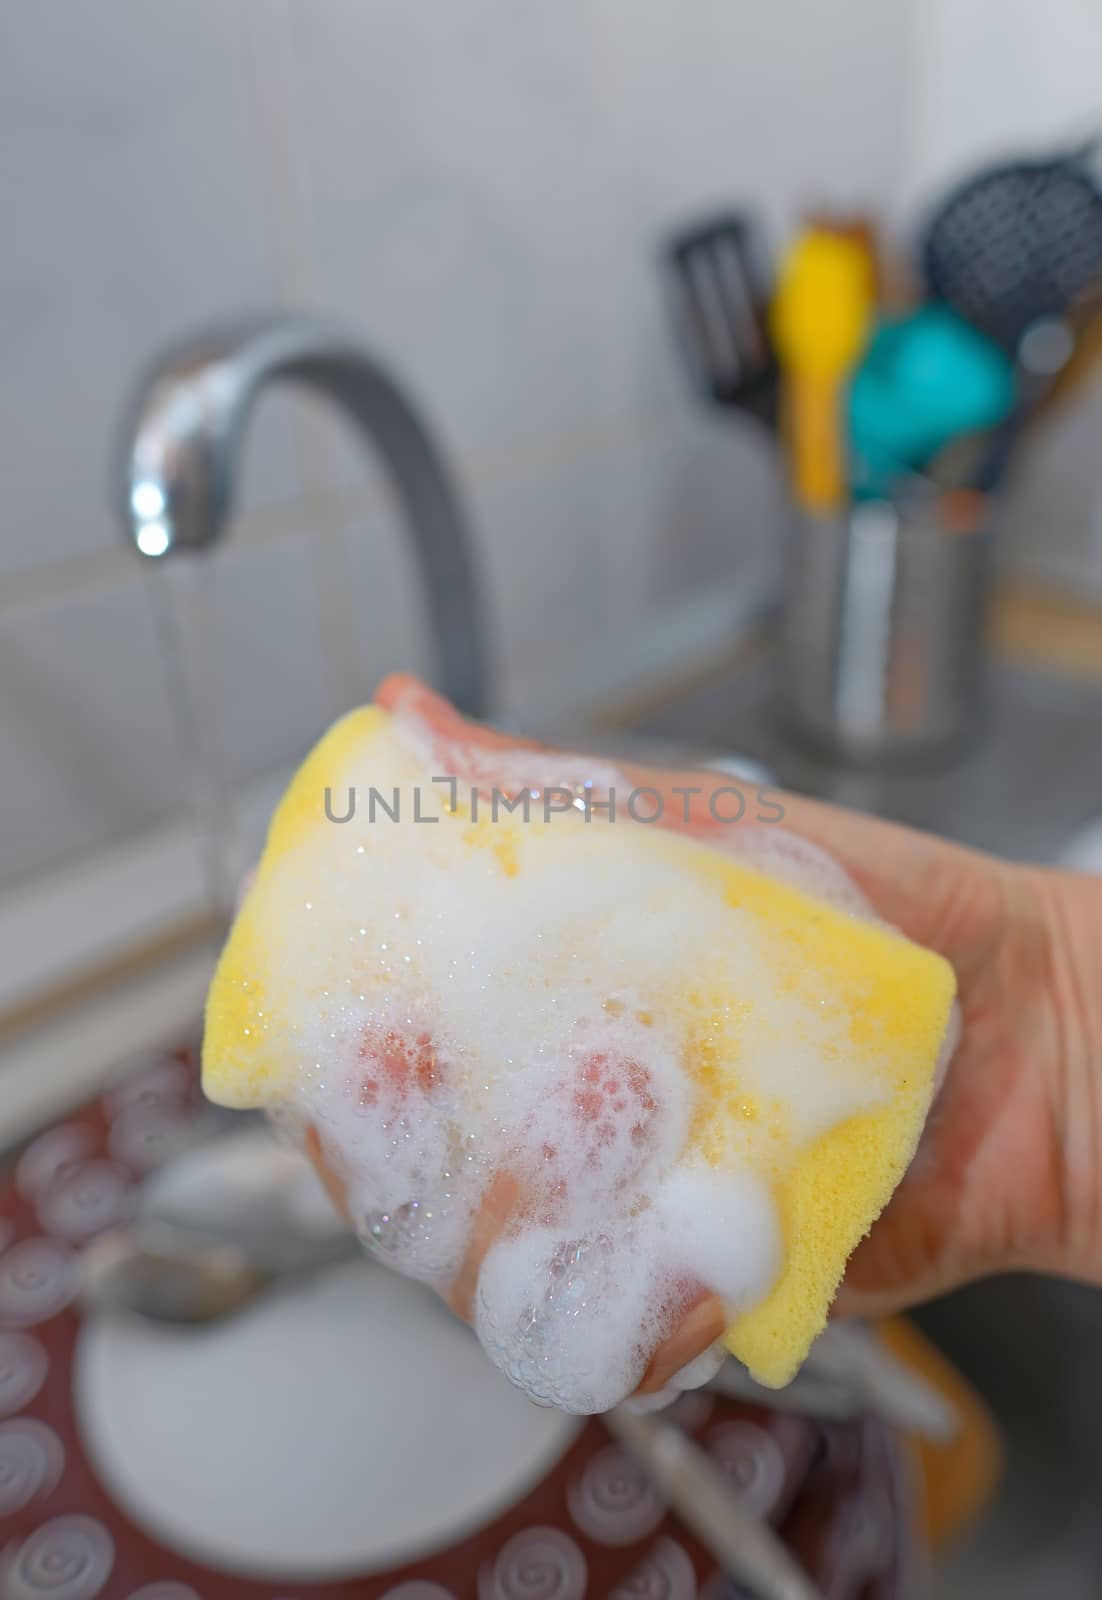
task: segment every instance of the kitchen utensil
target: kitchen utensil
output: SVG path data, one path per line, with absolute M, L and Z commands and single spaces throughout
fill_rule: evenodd
M 822 229 L 810 229 L 801 234 L 783 262 L 771 314 L 771 326 L 782 371 L 782 433 L 789 450 L 795 499 L 806 511 L 831 511 L 841 502 L 846 482 L 843 407 L 844 383 L 864 344 L 872 312 L 873 284 L 868 253 L 860 242 Z
M 1074 331 L 1074 348 L 1067 361 L 1056 375 L 1036 408 L 1036 418 L 1047 419 L 1064 408 L 1095 380 L 1102 369 L 1102 309 L 1095 314 L 1079 318 Z
M 745 1503 L 720 1466 L 675 1423 L 622 1406 L 606 1414 L 603 1420 L 610 1433 L 638 1459 L 681 1521 L 700 1539 L 728 1576 L 742 1583 L 763 1600 L 822 1600 L 822 1595 L 768 1524 Z
M 266 1123 L 248 1117 L 240 1127 L 170 1158 L 142 1184 L 133 1220 L 98 1235 L 80 1256 L 81 1297 L 85 1306 L 128 1310 L 156 1321 L 186 1323 L 213 1322 L 240 1312 L 283 1280 L 308 1274 L 363 1254 L 361 1246 L 333 1210 L 310 1163 L 300 1151 L 277 1143 Z
M 863 213 L 845 213 L 826 210 L 810 213 L 806 219 L 806 226 L 810 229 L 850 240 L 858 245 L 865 254 L 874 302 L 881 304 L 890 285 L 890 275 L 885 272 L 885 261 L 881 250 L 876 221 L 871 215 Z
M 140 1228 L 122 1227 L 106 1231 L 85 1247 L 79 1262 L 81 1302 L 86 1309 L 132 1312 L 151 1320 L 175 1324 L 213 1323 L 237 1315 L 280 1283 L 302 1278 L 323 1269 L 364 1255 L 354 1234 L 321 1241 L 270 1235 L 261 1248 L 259 1259 L 231 1237 L 206 1236 L 155 1224 Z
M 879 326 L 855 374 L 848 396 L 848 423 L 854 492 L 859 495 L 886 496 L 902 473 L 922 469 L 951 440 L 997 426 L 1010 415 L 1016 398 L 1014 366 L 1001 349 L 947 306 L 931 304 Z
M 738 1362 L 728 1358 L 709 1386 L 725 1396 L 821 1418 L 848 1418 L 873 1414 L 892 1427 L 942 1443 L 955 1435 L 957 1419 L 940 1392 L 887 1350 L 869 1330 L 856 1323 L 831 1323 L 812 1347 L 806 1362 L 789 1385 L 777 1391 L 758 1385 Z
M 924 485 L 892 502 L 866 500 L 832 517 L 799 516 L 794 523 L 782 617 L 782 682 L 787 711 L 796 728 L 835 757 L 859 763 L 881 763 L 946 754 L 966 729 L 977 711 L 981 688 L 982 636 L 988 590 L 989 538 L 985 520 L 948 525 L 938 498 Z
M 231 1244 L 260 1265 L 280 1270 L 305 1252 L 347 1239 L 347 1225 L 337 1214 L 307 1156 L 299 1149 L 278 1141 L 267 1119 L 234 1113 L 238 1126 L 169 1160 L 147 1179 L 140 1191 L 138 1209 L 139 1223 L 160 1225 L 174 1231 Z
M 928 476 L 943 490 L 967 489 L 987 495 L 1002 489 L 1008 477 L 1017 451 L 1038 420 L 1066 400 L 1075 385 L 1064 382 L 1068 369 L 1076 364 L 1082 339 L 1067 319 L 1058 317 L 1042 319 L 1028 327 L 1020 340 L 1015 369 L 1016 401 L 1002 422 L 983 432 L 957 433 L 923 465 Z M 1090 360 L 1083 360 L 1083 373 L 1089 370 Z
M 969 177 L 943 201 L 927 225 L 921 248 L 924 274 L 931 294 L 946 303 L 1014 355 L 1028 326 L 1044 318 L 1060 316 L 1102 287 L 1102 192 L 1085 163 L 1094 145 L 1048 157 L 987 166 Z
M 1019 342 L 1016 364 L 1017 399 L 1008 416 L 996 427 L 968 481 L 968 486 L 982 493 L 990 493 L 1000 488 L 1007 478 L 1015 453 L 1038 412 L 1046 395 L 1073 354 L 1075 341 L 1071 326 L 1061 317 L 1047 317 L 1031 324 L 1024 332 Z
M 721 406 L 742 410 L 773 427 L 776 421 L 777 366 L 768 326 L 769 268 L 759 229 L 751 216 L 737 212 L 712 218 L 675 236 L 667 248 L 682 336 L 695 380 L 705 396 Z

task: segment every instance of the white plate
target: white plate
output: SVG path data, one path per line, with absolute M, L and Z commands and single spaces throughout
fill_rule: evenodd
M 578 1431 L 579 1421 L 534 1406 L 495 1371 L 475 1341 L 424 1289 L 366 1261 L 332 1271 L 309 1286 L 273 1295 L 230 1323 L 199 1331 L 172 1329 L 133 1318 L 90 1320 L 75 1353 L 75 1403 L 86 1449 L 103 1481 L 125 1511 L 150 1534 L 183 1554 L 235 1573 L 305 1581 L 384 1570 L 460 1540 L 520 1498 L 554 1466 Z

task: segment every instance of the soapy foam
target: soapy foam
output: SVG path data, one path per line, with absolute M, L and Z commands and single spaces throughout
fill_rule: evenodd
M 841 910 L 880 923 L 867 899 L 837 861 L 814 843 L 777 827 L 757 823 L 709 835 L 709 842 L 747 865 L 789 884 L 795 889 L 823 900 Z
M 634 848 L 640 824 L 588 824 L 575 813 L 472 830 L 428 779 L 444 764 L 421 726 L 375 741 L 370 772 L 352 770 L 346 780 L 363 792 L 382 777 L 421 794 L 421 813 L 439 820 L 318 828 L 258 886 L 280 917 L 292 906 L 309 935 L 295 940 L 293 972 L 274 949 L 268 987 L 288 996 L 276 1027 L 296 1064 L 284 1114 L 317 1130 L 330 1166 L 345 1185 L 351 1218 L 368 1248 L 400 1270 L 445 1290 L 461 1267 L 477 1211 L 494 1176 L 508 1172 L 519 1184 L 524 1203 L 482 1265 L 475 1305 L 476 1331 L 500 1369 L 534 1398 L 580 1412 L 604 1410 L 635 1388 L 656 1346 L 703 1293 L 719 1294 L 731 1314 L 766 1294 L 780 1266 L 779 1230 L 770 1187 L 769 1152 L 777 1118 L 730 1114 L 722 1167 L 710 1166 L 691 1148 L 702 1089 L 685 1064 L 692 1051 L 711 1051 L 722 1086 L 710 1115 L 719 1120 L 724 1103 L 782 1108 L 786 1139 L 806 1140 L 882 1098 L 874 1063 L 855 1055 L 839 1010 L 782 993 L 761 928 L 671 859 Z M 856 914 L 866 908 L 837 865 L 812 848 L 747 827 L 729 848 L 743 860 Z M 584 763 L 519 752 L 513 759 L 516 781 L 584 784 Z M 723 990 L 716 951 L 754 1002 L 749 1015 L 700 1000 Z M 480 786 L 503 783 L 489 753 L 473 775 Z M 737 1032 L 738 1078 L 724 1088 Z M 622 779 L 602 768 L 598 791 Z
M 721 1338 L 710 1346 L 672 1377 L 663 1388 L 644 1394 L 635 1394 L 623 1403 L 643 1415 L 665 1409 L 687 1392 L 707 1385 L 713 1380 L 730 1354 Z

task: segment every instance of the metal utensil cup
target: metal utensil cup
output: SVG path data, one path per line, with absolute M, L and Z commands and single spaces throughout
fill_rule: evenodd
M 856 503 L 829 517 L 798 513 L 793 523 L 782 622 L 783 692 L 788 715 L 798 731 L 831 756 L 859 764 L 886 764 L 948 753 L 975 720 L 982 694 L 983 638 L 990 585 L 990 533 L 985 514 L 957 526 L 945 519 L 933 489 L 894 500 Z

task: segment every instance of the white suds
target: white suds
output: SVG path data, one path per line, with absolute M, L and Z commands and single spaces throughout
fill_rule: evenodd
M 704 874 L 685 870 L 675 841 L 654 826 L 586 821 L 580 813 L 508 818 L 477 830 L 430 775 L 455 769 L 456 747 L 436 751 L 421 725 L 409 736 L 390 730 L 376 738 L 362 764 L 341 777 L 361 796 L 355 819 L 317 827 L 267 869 L 257 887 L 274 925 L 308 902 L 290 937 L 272 939 L 266 983 L 282 1009 L 265 1023 L 271 1047 L 291 1066 L 281 1113 L 316 1130 L 365 1245 L 399 1270 L 446 1290 L 461 1270 L 479 1211 L 497 1180 L 508 1178 L 514 1198 L 481 1268 L 472 1311 L 479 1336 L 498 1367 L 535 1399 L 581 1413 L 604 1410 L 634 1390 L 656 1346 L 704 1294 L 718 1295 L 732 1313 L 766 1294 L 780 1266 L 780 1234 L 756 1125 L 733 1126 L 722 1165 L 708 1165 L 692 1141 L 703 1089 L 689 1065 L 706 1045 L 721 1098 L 783 1106 L 791 1137 L 808 1138 L 883 1096 L 875 1061 L 854 1060 L 844 1010 L 825 1004 L 812 974 L 785 988 L 760 925 Z M 868 911 L 849 879 L 820 852 L 766 828 L 740 830 L 735 855 L 855 914 Z M 482 791 L 504 781 L 579 788 L 588 780 L 585 758 L 486 752 L 469 762 L 466 778 Z M 402 791 L 401 821 L 364 814 L 370 786 Z M 603 792 L 618 776 L 604 766 L 593 780 Z

